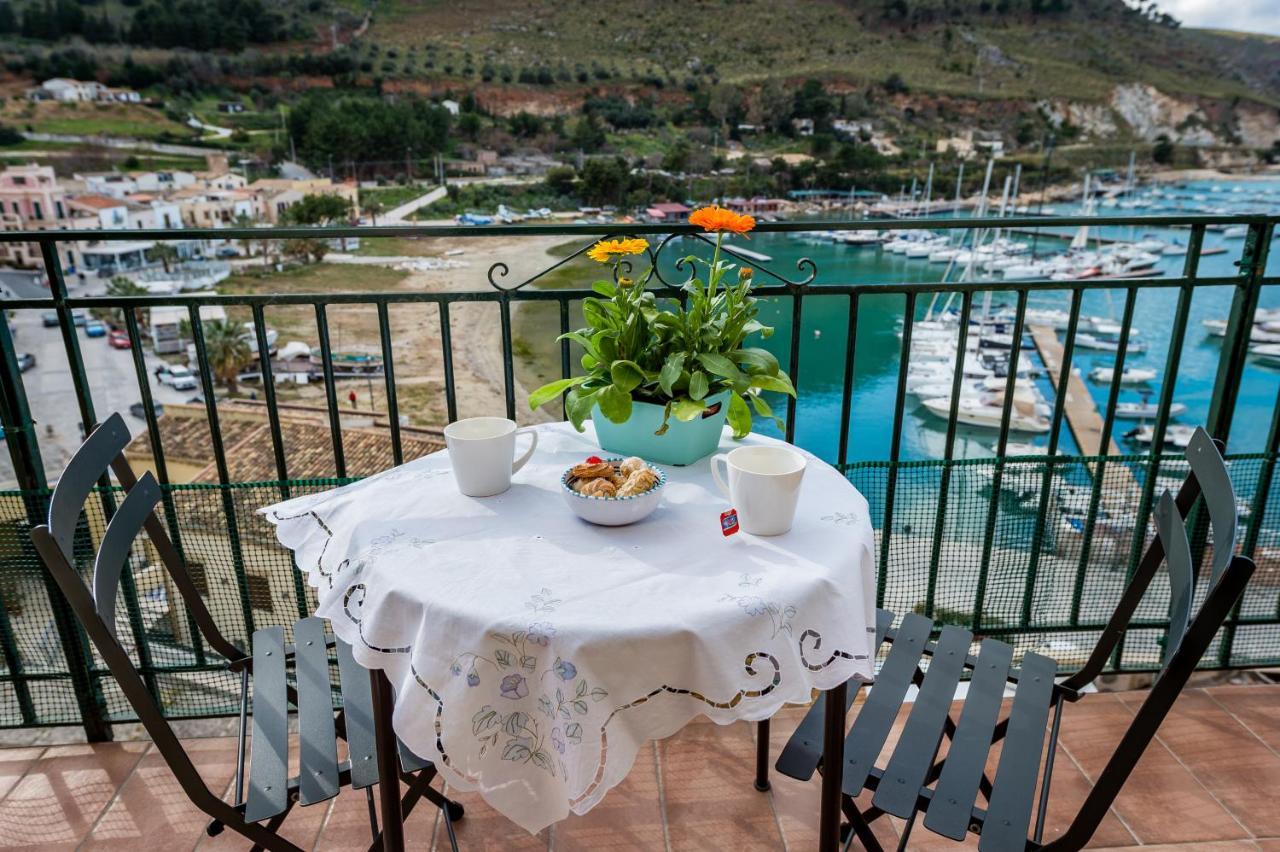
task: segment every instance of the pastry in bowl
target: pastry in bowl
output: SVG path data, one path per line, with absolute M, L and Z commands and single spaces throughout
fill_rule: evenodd
M 638 457 L 604 459 L 593 456 L 585 461 L 566 470 L 561 481 L 564 498 L 575 514 L 589 522 L 601 525 L 618 526 L 634 523 L 646 517 L 656 509 L 661 499 L 661 490 L 666 481 L 665 474 Z

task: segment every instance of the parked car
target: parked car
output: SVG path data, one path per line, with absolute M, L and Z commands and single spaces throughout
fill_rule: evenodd
M 166 364 L 156 368 L 155 375 L 159 382 L 170 386 L 178 390 L 192 390 L 198 387 L 198 382 L 195 374 L 187 367 L 180 365 L 172 365 Z
M 227 259 L 230 258 L 235 258 L 240 256 L 239 250 L 232 246 L 223 246 L 218 248 L 215 254 L 217 258 Z
M 135 402 L 128 407 L 131 415 L 139 419 L 146 419 L 146 413 L 145 408 L 142 402 Z M 163 416 L 164 412 L 164 406 L 160 403 L 152 403 L 156 418 Z
M 24 352 L 17 355 L 17 365 L 21 373 L 36 367 L 36 359 L 33 354 Z
M 58 316 L 56 312 L 53 311 L 43 312 L 41 316 L 43 327 L 56 327 L 59 323 Z
M 86 325 L 88 318 L 86 314 L 83 310 L 73 310 L 72 313 L 73 324 L 77 326 L 82 326 Z
M 108 335 L 108 345 L 114 348 L 121 349 L 131 349 L 131 342 L 128 335 L 125 331 L 118 329 L 112 329 Z
M 85 323 L 84 328 L 86 336 L 92 338 L 103 337 L 107 335 L 107 329 L 105 324 L 97 320 L 92 320 Z

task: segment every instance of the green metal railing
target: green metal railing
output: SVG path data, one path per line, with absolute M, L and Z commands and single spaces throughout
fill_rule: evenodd
M 1159 475 L 1177 461 L 1157 452 L 1135 455 L 1061 455 L 1068 389 L 1085 295 L 1103 290 L 1123 293 L 1120 345 L 1101 416 L 1103 436 L 1113 432 L 1128 341 L 1140 292 L 1161 287 L 1178 291 L 1171 329 L 1151 447 L 1164 447 L 1192 300 L 1204 288 L 1231 288 L 1231 305 L 1206 427 L 1229 447 L 1253 320 L 1264 288 L 1280 282 L 1265 273 L 1277 217 L 1165 216 L 1138 219 L 1086 217 L 864 221 L 857 228 L 959 230 L 1125 225 L 1190 228 L 1184 273 L 1172 279 L 894 283 L 816 280 L 816 265 L 801 259 L 793 276 L 757 263 L 757 296 L 789 307 L 792 331 L 782 360 L 803 394 L 800 332 L 806 299 L 843 299 L 848 315 L 837 447 L 831 459 L 871 501 L 878 540 L 877 604 L 899 611 L 912 609 L 1014 642 L 1020 650 L 1044 646 L 1068 668 L 1075 647 L 1089 648 L 1145 545 Z M 561 331 L 570 330 L 571 309 L 592 291 L 531 286 L 604 236 L 661 235 L 650 254 L 658 269 L 673 238 L 702 236 L 686 225 L 590 226 L 531 225 L 505 227 L 365 227 L 93 232 L 100 240 L 364 238 L 562 236 L 582 243 L 570 256 L 521 282 L 506 284 L 507 267 L 498 261 L 488 269 L 489 288 L 463 292 L 360 292 L 156 295 L 135 297 L 69 296 L 57 246 L 74 235 L 49 231 L 0 234 L 0 242 L 39 242 L 49 281 L 49 297 L 3 302 L 12 311 L 54 311 L 65 350 L 80 420 L 87 433 L 100 419 L 82 356 L 73 310 L 121 309 L 170 534 L 188 563 L 198 567 L 216 617 L 241 641 L 264 623 L 289 623 L 314 605 L 297 568 L 253 510 L 278 499 L 331 486 L 349 477 L 329 312 L 357 304 L 375 308 L 393 462 L 405 461 L 390 311 L 408 305 L 437 306 L 445 404 L 449 421 L 459 414 L 449 307 L 463 302 L 497 306 L 503 358 L 503 403 L 507 416 L 517 416 L 512 311 L 518 303 L 556 304 Z M 128 717 L 128 710 L 32 551 L 23 530 L 43 519 L 49 492 L 39 438 L 8 326 L 0 322 L 0 415 L 18 488 L 0 494 L 0 727 L 82 723 L 92 738 L 109 736 L 109 723 Z M 1013 294 L 1011 337 L 1015 344 L 1027 333 L 1028 299 L 1037 294 L 1067 294 L 1068 318 L 1044 457 L 1008 457 L 1020 346 L 1012 346 L 993 458 L 956 459 L 963 363 L 955 364 L 942 459 L 911 462 L 902 455 L 912 335 L 923 303 L 938 292 L 960 294 L 959 351 L 964 351 L 978 294 Z M 1274 480 L 1280 447 L 1280 393 L 1261 452 L 1229 454 L 1233 482 L 1247 502 L 1241 548 L 1264 568 L 1223 632 L 1209 665 L 1231 667 L 1280 664 L 1280 597 L 1268 578 L 1280 565 L 1280 512 Z M 133 648 L 148 683 L 174 718 L 231 712 L 230 682 L 216 655 L 193 638 L 189 619 L 164 599 L 141 548 L 123 592 Z M 188 311 L 218 483 L 192 486 L 172 482 L 134 309 L 176 305 Z M 208 304 L 242 309 L 253 319 L 276 478 L 269 483 L 236 483 L 231 476 L 199 308 Z M 266 335 L 266 309 L 295 305 L 313 310 L 333 458 L 333 481 L 291 480 Z M 887 459 L 850 463 L 850 426 L 858 416 L 884 418 L 884 412 L 855 413 L 859 305 L 879 295 L 902 299 L 902 331 Z M 1156 668 L 1165 614 L 1158 598 L 1144 608 L 1111 663 L 1114 671 Z M 1248 228 L 1235 275 L 1207 277 L 1198 273 L 1206 229 L 1236 225 Z M 1131 513 L 1117 523 L 1110 471 L 1125 471 L 1138 488 Z M 109 481 L 102 482 L 102 513 L 89 518 L 76 552 L 87 564 L 97 529 L 115 507 Z M 1067 519 L 1057 509 L 1054 495 L 1068 486 L 1088 493 L 1084 512 Z M 849 222 L 761 223 L 759 232 L 844 230 Z M 1193 542 L 1201 558 L 1210 544 L 1206 517 L 1192 515 Z M 787 400 L 784 436 L 794 441 L 799 417 L 796 400 Z M 660 297 L 681 299 L 678 282 L 659 277 L 653 287 Z M 560 373 L 567 378 L 572 368 L 570 344 L 560 345 Z

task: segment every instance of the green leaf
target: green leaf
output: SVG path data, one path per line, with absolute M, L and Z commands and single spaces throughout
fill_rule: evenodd
M 730 359 L 723 355 L 716 353 L 699 353 L 696 358 L 706 369 L 715 375 L 734 380 L 739 377 L 740 372 Z
M 632 401 L 630 393 L 620 388 L 615 384 L 611 384 L 601 390 L 598 397 L 598 404 L 602 413 L 612 422 L 620 424 L 626 422 L 630 417 L 632 409 Z
M 591 286 L 594 291 L 605 297 L 612 298 L 616 296 L 617 290 L 613 284 L 604 280 L 595 281 Z
M 784 393 L 793 396 L 797 394 L 789 378 L 781 372 L 778 376 L 756 375 L 751 378 L 750 386 L 764 390 Z
M 692 373 L 690 379 L 688 392 L 690 397 L 695 400 L 701 400 L 705 398 L 709 389 L 709 384 L 705 373 L 699 370 Z
M 531 410 L 536 409 L 555 398 L 565 391 L 586 381 L 587 376 L 577 376 L 548 383 L 532 392 L 529 397 L 529 406 Z
M 760 348 L 742 348 L 730 354 L 730 358 L 741 366 L 752 369 L 770 376 L 776 376 L 780 370 L 780 366 L 776 357 L 770 351 Z
M 640 367 L 630 360 L 617 360 L 611 365 L 610 372 L 613 384 L 628 394 L 642 383 L 645 377 Z
M 735 394 L 730 397 L 728 409 L 727 420 L 733 431 L 733 438 L 741 439 L 751 432 L 752 418 L 746 403 L 741 396 Z
M 583 423 L 590 415 L 597 402 L 599 390 L 588 391 L 575 388 L 568 393 L 565 401 L 566 415 L 577 431 L 583 432 Z
M 575 331 L 562 334 L 557 337 L 557 342 L 564 340 L 570 340 L 579 343 L 587 352 L 598 360 L 599 359 L 598 350 L 593 341 L 585 335 L 580 332 Z
M 701 415 L 706 407 L 705 401 L 699 400 L 694 400 L 687 397 L 682 397 L 673 401 L 672 409 L 672 413 L 677 420 L 687 422 L 695 419 Z
M 773 412 L 771 407 L 764 398 L 756 394 L 751 394 L 749 398 L 757 413 L 764 417 L 774 417 Z
M 681 351 L 668 356 L 659 374 L 659 385 L 663 392 L 669 396 L 673 394 L 673 385 L 680 377 L 685 360 L 685 354 Z

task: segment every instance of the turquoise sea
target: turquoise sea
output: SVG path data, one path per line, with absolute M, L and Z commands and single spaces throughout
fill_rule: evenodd
M 901 295 L 863 297 L 859 303 L 848 461 L 889 459 L 901 345 L 897 332 L 905 305 Z M 848 297 L 818 295 L 805 296 L 802 316 L 796 442 L 826 459 L 835 460 L 838 449 L 848 321 Z M 938 282 L 946 266 L 886 252 L 879 248 L 804 242 L 789 234 L 758 233 L 741 245 L 773 257 L 770 263 L 757 263 L 790 278 L 804 278 L 795 265 L 806 256 L 818 266 L 815 288 L 832 283 L 884 284 Z M 1210 337 L 1201 321 L 1227 318 L 1232 287 L 1198 287 L 1194 294 L 1173 397 L 1188 408 L 1174 423 L 1202 424 L 1207 416 L 1221 350 L 1221 338 Z M 1144 386 L 1124 386 L 1120 400 L 1158 399 L 1178 296 L 1177 288 L 1140 289 L 1133 323 L 1148 351 L 1127 356 L 1126 365 L 1156 368 L 1158 379 Z M 1166 189 L 1159 206 L 1136 214 L 1191 212 L 1209 206 L 1240 212 L 1280 209 L 1280 182 L 1215 182 Z M 1264 447 L 1280 388 L 1280 371 L 1250 362 L 1243 378 L 1229 446 L 1231 452 L 1259 451 Z M 941 458 L 946 426 L 909 395 L 903 401 L 905 412 L 900 457 L 905 460 Z M 771 300 L 762 308 L 762 320 L 776 327 L 776 335 L 765 344 L 786 366 L 793 327 L 790 299 Z M 1200 259 L 1201 277 L 1234 275 L 1244 240 L 1209 231 L 1204 247 L 1225 247 L 1228 251 Z M 1120 320 L 1124 304 L 1124 289 L 1087 292 L 1081 312 Z M 1091 236 L 1137 239 L 1150 233 L 1166 243 L 1187 242 L 1189 230 L 1138 227 L 1091 229 Z M 961 425 L 956 456 L 989 456 L 998 432 Z M 1077 349 L 1074 364 L 1083 373 L 1114 361 L 1111 353 Z M 1068 291 L 1032 293 L 1029 307 L 1068 309 Z M 684 279 L 671 265 L 683 249 L 673 245 L 664 254 L 664 275 L 673 282 Z M 1127 453 L 1143 451 L 1122 437 L 1137 421 L 1116 420 L 1115 437 Z M 1184 257 L 1163 256 L 1157 265 L 1170 278 L 1181 274 Z M 1280 308 L 1280 285 L 1265 287 L 1260 304 L 1265 308 Z M 1105 406 L 1110 385 L 1085 381 L 1100 410 Z M 991 305 L 1014 305 L 1014 294 L 992 286 Z M 1280 276 L 1280 243 L 1273 243 L 1267 274 Z M 1040 240 L 1038 254 L 1066 249 L 1063 241 Z M 1059 451 L 1077 453 L 1065 421 Z M 1010 439 L 1045 444 L 1048 437 L 1013 434 Z M 1054 204 L 1057 214 L 1078 213 L 1079 205 Z M 923 317 L 930 298 L 918 298 L 917 319 Z M 1050 405 L 1054 393 L 1046 379 L 1039 382 Z M 773 424 L 760 420 L 756 430 L 776 434 Z M 1038 353 L 1024 349 L 1022 358 L 1039 365 Z M 1103 213 L 1135 215 L 1133 210 L 1106 209 Z M 975 318 L 984 300 L 980 293 L 975 299 Z M 767 275 L 757 275 L 757 282 L 771 283 Z M 1070 232 L 1046 226 L 1044 232 Z

